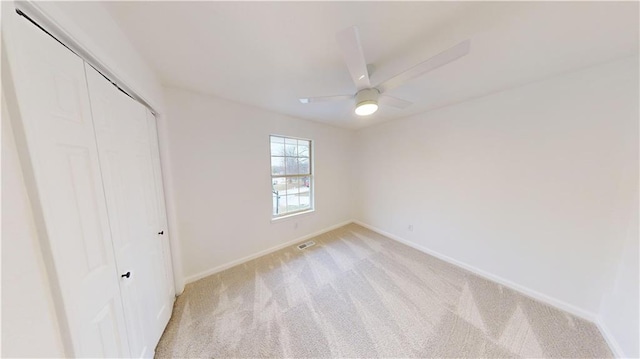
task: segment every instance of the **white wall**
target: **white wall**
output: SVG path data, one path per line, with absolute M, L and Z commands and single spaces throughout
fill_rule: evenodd
M 49 282 L 41 253 L 34 221 L 22 174 L 4 95 L 2 95 L 2 166 L 1 170 L 2 176 L 2 224 L 1 228 L 2 244 L 1 268 L 2 272 L 2 318 L 1 357 L 64 357 L 64 351 L 58 328 L 58 324 L 50 291 Z
M 169 115 L 169 141 L 176 195 L 176 201 L 185 275 L 192 278 L 242 258 L 351 219 L 350 172 L 352 131 L 308 121 L 296 119 L 212 97 L 169 87 L 164 93 Z M 276 134 L 313 139 L 315 152 L 315 212 L 271 222 L 270 146 L 269 134 Z
M 628 186 L 619 186 L 629 176 L 638 177 L 638 58 L 634 57 L 560 76 L 420 115 L 364 129 L 356 133 L 357 197 L 356 219 L 490 274 L 540 293 L 584 316 L 595 319 L 603 294 L 609 287 L 609 274 L 620 256 L 624 235 L 620 235 L 616 216 L 629 208 L 627 198 L 633 195 Z M 408 224 L 414 224 L 414 232 L 408 230 Z
M 611 279 L 612 288 L 604 295 L 599 320 L 600 324 L 610 336 L 612 346 L 622 357 L 635 358 L 640 357 L 640 334 L 639 323 L 640 313 L 639 308 L 640 298 L 639 294 L 640 290 L 639 284 L 640 280 L 639 254 L 640 250 L 638 227 L 638 198 L 637 187 L 638 179 L 636 175 L 635 182 L 635 195 L 629 198 L 631 210 L 628 216 L 621 217 L 628 221 L 628 225 L 620 227 L 626 231 L 626 240 L 619 257 L 619 264 Z

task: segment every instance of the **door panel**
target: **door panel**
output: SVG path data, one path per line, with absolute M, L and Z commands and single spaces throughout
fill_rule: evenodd
M 148 289 L 149 259 L 145 252 L 146 232 L 148 218 L 144 204 L 144 197 L 140 190 L 139 171 L 135 157 L 135 148 L 132 130 L 135 116 L 144 114 L 144 109 L 137 109 L 133 101 L 107 81 L 90 66 L 86 66 L 87 79 L 95 124 L 95 135 L 97 142 L 111 229 L 114 238 L 113 243 L 120 280 L 120 284 L 131 353 L 136 358 L 151 356 L 155 346 L 151 339 L 149 321 L 145 308 Z M 129 273 L 128 277 L 121 276 Z
M 156 117 L 147 109 L 147 116 L 149 124 L 151 151 L 153 166 L 153 173 L 156 193 L 159 228 L 164 233 L 160 234 L 162 241 L 162 250 L 165 270 L 164 274 L 166 278 L 165 283 L 165 289 L 166 295 L 170 300 L 170 305 L 173 305 L 175 294 L 175 289 L 172 267 L 172 261 L 170 245 L 170 239 L 168 231 L 166 212 L 166 208 L 160 156 Z
M 116 302 L 116 299 L 111 299 L 105 306 L 92 320 L 90 329 L 91 333 L 90 338 L 100 339 L 95 342 L 90 344 L 89 347 L 97 348 L 103 347 L 103 349 L 97 356 L 107 358 L 128 356 L 128 352 L 126 355 L 119 350 L 123 345 L 110 345 L 104 346 L 105 343 L 117 343 L 121 339 L 115 335 L 118 324 L 118 316 L 116 311 L 114 308 L 121 304 Z M 86 348 L 85 352 L 91 352 L 90 348 Z
M 105 194 L 114 241 L 115 253 L 119 271 L 131 275 L 121 281 L 125 316 L 130 334 L 131 355 L 142 357 L 153 355 L 153 351 L 171 315 L 171 303 L 165 293 L 167 270 L 162 251 L 163 245 L 157 234 L 161 230 L 158 215 L 158 202 L 153 173 L 153 164 L 146 108 L 117 89 L 92 68 L 87 65 L 87 76 L 92 108 L 96 121 L 96 134 L 101 166 L 104 178 Z
M 158 230 L 156 234 L 157 238 L 155 249 L 158 254 L 153 257 L 157 259 L 155 263 L 156 270 L 162 277 L 162 279 L 158 278 L 159 296 L 162 300 L 162 304 L 155 313 L 155 317 L 159 327 L 164 329 L 155 334 L 160 337 L 170 318 L 175 298 L 175 290 L 172 267 L 172 263 L 168 229 L 167 225 L 166 210 L 160 158 L 158 140 L 156 119 L 151 112 L 147 109 L 148 135 L 152 162 L 151 163 L 150 173 L 154 187 L 154 194 L 157 225 Z
M 60 293 L 71 336 L 73 355 L 83 357 L 109 356 L 116 357 L 130 356 L 118 283 L 119 278 L 114 256 L 103 189 L 85 76 L 83 61 L 56 41 L 24 19 L 14 13 L 2 18 L 13 36 L 2 37 L 5 43 L 20 115 L 15 124 L 23 165 L 30 180 L 29 191 L 38 212 L 42 214 L 41 235 L 46 236 L 56 271 L 49 275 L 59 283 Z

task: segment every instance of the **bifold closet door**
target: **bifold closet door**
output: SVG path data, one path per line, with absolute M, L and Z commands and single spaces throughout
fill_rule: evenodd
M 147 115 L 152 163 L 156 197 L 157 203 L 157 217 L 160 230 L 157 234 L 160 244 L 157 248 L 160 252 L 156 257 L 162 260 L 155 263 L 159 266 L 157 272 L 162 278 L 158 278 L 158 286 L 163 289 L 162 297 L 165 298 L 165 305 L 160 308 L 156 315 L 156 320 L 159 322 L 158 327 L 160 330 L 156 337 L 160 338 L 170 318 L 175 298 L 175 287 L 173 273 L 173 268 L 170 243 L 167 223 L 166 206 L 164 194 L 164 187 L 162 177 L 162 172 L 156 118 L 147 108 Z
M 132 356 L 145 357 L 153 355 L 153 351 L 170 317 L 173 300 L 166 295 L 167 269 L 163 253 L 165 237 L 158 233 L 166 231 L 158 216 L 159 206 L 156 189 L 148 115 L 145 107 L 116 88 L 94 69 L 86 65 L 87 81 L 95 126 L 95 130 L 115 253 L 118 270 L 124 277 L 121 286 L 124 308 Z
M 83 60 L 23 18 L 15 14 L 8 14 L 4 19 L 3 30 L 9 29 L 11 36 L 2 35 L 10 68 L 3 62 L 3 91 L 14 85 L 16 100 L 8 99 L 14 129 L 38 228 L 38 233 L 46 248 L 50 249 L 54 272 L 49 274 L 62 299 L 58 321 L 69 329 L 70 355 L 78 357 L 130 357 L 119 287 L 120 277 L 113 250 L 96 143 L 86 82 Z

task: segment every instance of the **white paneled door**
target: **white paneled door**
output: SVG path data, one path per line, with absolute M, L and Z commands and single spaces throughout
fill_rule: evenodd
M 78 357 L 151 357 L 171 315 L 175 293 L 174 289 L 155 119 L 147 108 L 124 93 L 72 52 L 25 19 L 13 14 L 7 17 L 13 36 L 5 38 L 10 70 L 3 64 L 3 90 L 14 87 L 16 101 L 8 107 L 14 112 L 16 135 L 41 238 L 55 273 L 50 273 L 54 294 L 59 294 L 58 313 L 69 345 L 68 354 Z
M 83 63 L 81 59 L 39 29 L 16 15 L 7 17 L 15 36 L 5 39 L 11 73 L 5 72 L 7 63 L 3 67 L 3 87 L 12 82 L 17 100 L 10 106 L 20 115 L 11 117 L 18 120 L 14 125 L 20 145 L 22 165 L 29 183 L 29 188 L 40 236 L 50 250 L 56 272 L 48 274 L 60 290 L 64 316 L 58 320 L 68 325 L 72 355 L 79 357 L 129 357 L 128 337 L 125 328 L 119 285 L 120 278 L 113 250 L 92 119 Z
M 157 204 L 156 208 L 159 232 L 157 232 L 159 247 L 155 248 L 160 252 L 153 257 L 161 259 L 161 261 L 156 263 L 158 276 L 156 277 L 158 281 L 158 286 L 161 291 L 160 297 L 163 298 L 162 304 L 155 313 L 155 320 L 160 323 L 155 326 L 161 330 L 155 334 L 159 339 L 171 315 L 172 307 L 175 296 L 175 291 L 171 253 L 167 224 L 166 209 L 162 176 L 156 119 L 148 109 L 146 109 L 149 134 L 155 193 Z
M 122 93 L 91 67 L 86 66 L 87 80 L 90 96 L 104 188 L 120 281 L 132 357 L 148 357 L 153 349 L 149 332 L 150 326 L 145 297 L 150 287 L 149 282 L 150 257 L 143 255 L 147 243 L 151 237 L 150 214 L 146 202 L 146 191 L 140 178 L 145 169 L 138 166 L 140 151 L 140 146 L 136 146 L 135 134 L 141 118 L 145 118 L 145 109 Z
M 154 163 L 147 108 L 120 91 L 95 70 L 86 64 L 87 77 L 106 198 L 116 258 L 121 276 L 121 286 L 132 355 L 136 357 L 146 357 L 151 355 L 170 317 L 173 300 L 166 292 L 168 278 L 164 252 L 165 236 L 159 235 L 167 230 L 159 217 L 159 203 L 154 172 Z

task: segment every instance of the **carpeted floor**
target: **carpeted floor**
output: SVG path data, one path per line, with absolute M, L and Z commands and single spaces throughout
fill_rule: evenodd
M 157 348 L 156 357 L 457 357 L 480 358 L 535 357 L 600 358 L 613 356 L 594 324 L 544 304 L 354 224 L 351 224 L 314 238 L 316 245 L 302 251 L 292 246 L 190 284 L 176 301 L 173 316 Z

